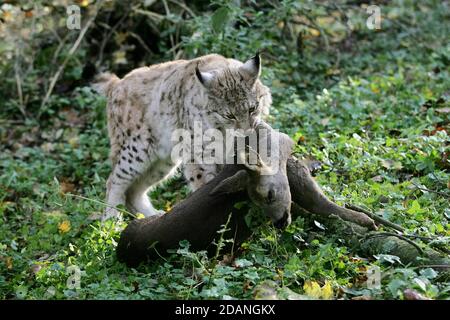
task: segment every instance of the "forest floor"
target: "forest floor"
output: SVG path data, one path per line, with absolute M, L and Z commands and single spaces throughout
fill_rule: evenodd
M 120 232 L 133 217 L 126 217 L 124 222 L 109 221 L 103 225 L 95 218 L 104 210 L 105 182 L 110 171 L 104 100 L 87 87 L 78 87 L 70 96 L 60 98 L 61 104 L 45 125 L 35 121 L 13 121 L 8 113 L 0 111 L 0 298 L 53 299 L 225 299 L 258 297 L 257 286 L 270 281 L 282 290 L 316 298 L 338 298 L 403 299 L 405 289 L 413 289 L 427 298 L 441 299 L 450 298 L 450 283 L 436 281 L 438 269 L 428 267 L 418 268 L 405 265 L 394 256 L 360 257 L 340 241 L 339 237 L 328 234 L 319 223 L 312 226 L 299 217 L 284 231 L 275 230 L 269 222 L 259 227 L 249 241 L 243 244 L 238 257 L 207 258 L 204 252 L 190 252 L 186 242 L 166 259 L 135 269 L 128 268 L 116 260 L 115 251 Z M 320 72 L 327 74 L 304 91 L 286 81 L 303 60 L 294 60 L 284 65 L 269 63 L 263 66 L 263 80 L 273 91 L 273 107 L 269 121 L 273 126 L 290 135 L 297 143 L 295 151 L 298 157 L 311 157 L 322 164 L 315 177 L 328 196 L 339 204 L 350 203 L 358 205 L 404 227 L 410 233 L 433 239 L 433 245 L 450 248 L 450 224 L 449 103 L 450 99 L 448 26 L 443 28 L 446 11 L 438 5 L 416 13 L 416 20 L 407 28 L 393 24 L 378 31 L 372 30 L 320 54 L 306 52 L 302 58 L 317 66 L 328 66 Z M 150 196 L 159 208 L 167 210 L 189 193 L 179 173 L 175 178 L 152 191 Z M 381 267 L 381 288 L 368 288 L 366 270 Z M 298 74 L 300 78 L 317 79 L 314 74 Z M 419 246 L 428 245 L 417 238 Z

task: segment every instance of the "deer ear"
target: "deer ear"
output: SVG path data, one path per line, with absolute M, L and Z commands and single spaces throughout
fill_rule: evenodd
M 244 77 L 247 81 L 254 82 L 256 81 L 260 74 L 261 69 L 261 65 L 260 56 L 258 52 L 256 55 L 245 62 L 239 69 L 240 72 Z
M 206 72 L 201 72 L 196 66 L 196 70 L 195 70 L 197 78 L 204 87 L 209 88 L 211 85 L 214 78 L 214 76 L 212 73 Z
M 280 145 L 280 153 L 283 157 L 287 159 L 291 154 L 294 146 L 294 142 L 293 141 L 290 137 L 285 134 L 281 133 L 279 141 Z
M 255 151 L 250 147 L 249 146 L 248 151 L 248 152 L 244 149 L 238 151 L 237 155 L 238 159 L 238 164 L 243 164 L 248 170 L 256 172 L 260 172 L 261 168 L 263 167 L 263 163 L 261 158 L 257 152 Z
M 241 191 L 245 190 L 247 186 L 248 174 L 245 170 L 240 170 L 232 176 L 225 179 L 218 184 L 208 195 L 219 195 L 235 193 Z

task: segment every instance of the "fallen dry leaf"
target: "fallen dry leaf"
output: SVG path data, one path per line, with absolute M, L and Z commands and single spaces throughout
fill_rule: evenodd
M 55 145 L 54 143 L 46 142 L 41 145 L 41 149 L 45 152 L 49 153 L 55 150 Z
M 172 207 L 171 202 L 167 202 L 165 205 L 164 209 L 166 212 L 170 212 L 172 209 Z
M 60 111 L 61 118 L 62 116 L 72 127 L 84 124 L 85 120 L 85 117 L 81 116 L 73 107 L 67 107 Z
M 231 265 L 234 261 L 234 259 L 232 255 L 230 254 L 227 254 L 223 255 L 221 262 L 220 260 L 219 263 L 219 264 L 223 266 L 227 266 Z
M 34 275 L 38 273 L 42 268 L 42 266 L 37 264 L 33 264 L 32 266 L 31 264 L 30 271 L 33 275 Z
M 328 125 L 328 124 L 330 120 L 330 118 L 326 117 L 328 118 L 325 118 L 321 119 L 320 123 L 324 126 Z
M 64 194 L 69 193 L 73 193 L 75 190 L 75 184 L 72 183 L 64 180 L 62 181 L 61 181 L 59 185 L 60 187 L 60 193 Z
M 89 4 L 89 0 L 77 0 L 76 2 L 82 7 L 87 7 Z
M 317 282 L 313 281 L 306 281 L 303 287 L 304 290 L 307 296 L 308 296 L 315 299 L 324 299 L 328 300 L 332 298 L 333 298 L 334 295 L 332 287 L 330 282 L 326 281 L 324 285 L 321 288 L 320 286 Z
M 144 219 L 145 217 L 146 216 L 142 213 L 138 212 L 137 214 L 136 212 L 136 219 Z
M 297 141 L 297 144 L 301 144 L 305 142 L 306 140 L 307 139 L 303 136 L 300 136 Z
M 330 283 L 331 282 L 326 281 L 324 286 L 320 289 L 322 289 L 322 298 L 327 300 L 332 299 L 334 295 L 332 287 Z
M 378 175 L 371 178 L 371 180 L 375 182 L 381 182 L 383 181 L 383 177 L 380 175 Z
M 68 140 L 69 145 L 73 148 L 77 148 L 79 144 L 79 137 L 73 137 L 69 139 Z
M 2 16 L 5 21 L 9 21 L 12 20 L 12 14 L 8 11 L 4 11 L 2 15 Z
M 92 212 L 88 217 L 87 219 L 91 221 L 100 220 L 102 217 L 102 213 L 100 212 Z
M 10 257 L 6 257 L 5 261 L 7 269 L 10 270 L 13 268 L 12 258 Z
M 303 287 L 304 290 L 306 294 L 307 295 L 315 299 L 319 299 L 321 296 L 321 290 L 320 286 L 317 282 L 313 281 L 306 281 Z

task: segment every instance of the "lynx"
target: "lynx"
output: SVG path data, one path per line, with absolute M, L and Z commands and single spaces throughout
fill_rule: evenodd
M 93 88 L 107 97 L 107 109 L 108 131 L 111 148 L 110 157 L 112 164 L 112 171 L 107 181 L 107 207 L 103 219 L 119 216 L 118 205 L 124 205 L 133 212 L 139 212 L 147 216 L 161 214 L 152 205 L 147 195 L 149 188 L 172 175 L 181 162 L 174 163 L 171 158 L 171 150 L 173 146 L 171 135 L 173 131 L 180 128 L 192 131 L 194 122 L 201 122 L 203 129 L 213 128 L 223 130 L 230 128 L 249 130 L 255 127 L 263 115 L 267 114 L 271 103 L 270 91 L 259 79 L 261 68 L 260 58 L 258 54 L 244 63 L 215 54 L 211 54 L 191 60 L 178 60 L 136 69 L 121 79 L 110 73 L 100 74 Z M 186 164 L 184 171 L 185 175 L 193 191 L 209 181 L 218 173 L 219 167 L 215 165 Z

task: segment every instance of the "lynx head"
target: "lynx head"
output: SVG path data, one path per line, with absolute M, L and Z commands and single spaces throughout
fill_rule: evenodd
M 260 55 L 256 54 L 255 56 L 247 61 L 239 67 L 232 67 L 206 72 L 201 72 L 197 67 L 196 75 L 201 84 L 205 87 L 208 95 L 208 108 L 212 123 L 214 123 L 216 128 L 231 129 L 241 129 L 244 131 L 254 128 L 257 119 L 262 113 L 266 113 L 266 110 L 271 101 L 268 88 L 262 85 L 259 80 L 261 69 Z

